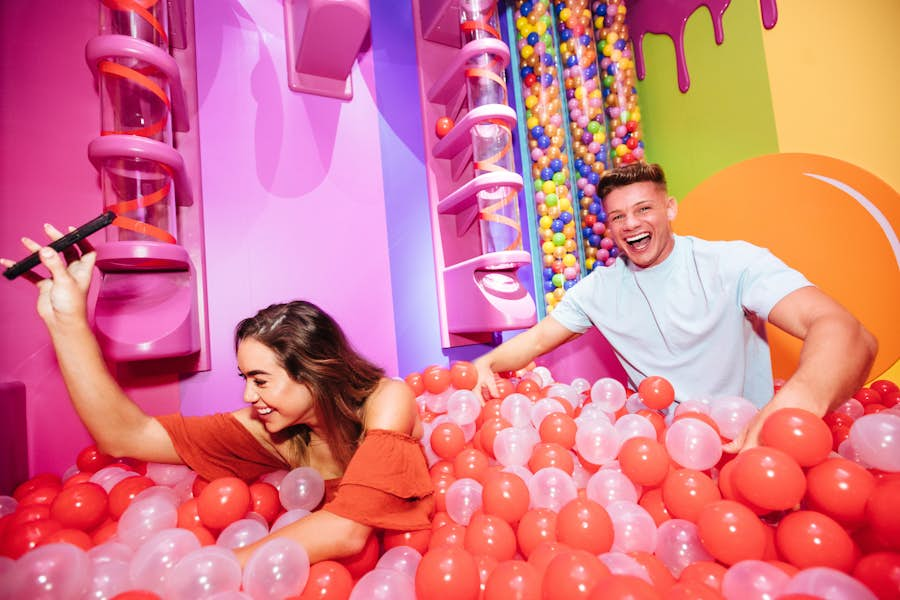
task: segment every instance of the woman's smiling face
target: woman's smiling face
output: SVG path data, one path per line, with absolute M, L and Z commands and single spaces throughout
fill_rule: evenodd
M 608 193 L 603 201 L 607 217 L 607 226 L 610 237 L 630 262 L 642 268 L 651 267 L 661 263 L 671 252 L 674 246 L 674 239 L 671 224 L 677 211 L 677 205 L 674 198 L 667 195 L 664 189 L 655 183 L 644 181 L 617 188 Z
M 303 423 L 312 427 L 316 426 L 315 409 L 315 401 L 308 387 L 292 379 L 284 368 L 279 364 L 276 354 L 267 346 L 252 337 L 241 340 L 237 349 L 237 359 L 239 372 L 245 380 L 244 401 L 252 406 L 255 416 L 262 422 L 269 433 L 276 433 L 290 426 Z

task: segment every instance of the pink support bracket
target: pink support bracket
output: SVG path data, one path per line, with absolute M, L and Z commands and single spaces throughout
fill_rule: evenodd
M 109 242 L 98 247 L 97 265 L 102 273 L 95 311 L 95 328 L 98 340 L 106 356 L 120 362 L 190 356 L 200 351 L 201 344 L 198 293 L 198 276 L 187 249 L 181 245 L 148 240 Z M 176 196 L 184 207 L 193 204 L 192 187 L 180 153 L 164 143 L 139 136 L 111 135 L 93 139 L 88 148 L 88 156 L 99 173 L 109 161 L 120 159 L 152 161 L 167 166 L 173 174 Z
M 508 171 L 485 173 L 476 177 L 440 200 L 437 209 L 440 214 L 449 214 L 457 216 L 457 235 L 463 236 L 476 220 L 479 213 L 477 202 L 477 196 L 480 192 L 499 187 L 507 187 L 515 189 L 517 193 L 523 189 L 524 185 L 521 175 Z
M 460 83 L 463 73 L 473 59 L 486 54 L 494 55 L 499 61 L 501 69 L 505 69 L 509 63 L 510 57 L 509 47 L 501 41 L 493 38 L 485 38 L 468 43 L 462 48 L 442 76 L 438 78 L 428 91 L 427 96 L 429 101 L 440 104 L 450 104 L 452 100 L 457 94 L 464 93 L 465 89 Z M 458 22 L 456 28 L 458 38 Z
M 190 126 L 185 95 L 178 66 L 174 58 L 158 47 L 145 41 L 128 36 L 111 34 L 97 36 L 88 42 L 85 49 L 86 62 L 96 77 L 98 76 L 98 65 L 102 60 L 110 58 L 127 58 L 141 60 L 159 69 L 166 77 L 168 81 L 173 120 L 172 125 L 176 131 L 185 132 L 190 130 Z
M 351 70 L 368 32 L 371 19 L 369 0 L 283 0 L 287 54 L 288 82 L 291 90 L 346 100 L 352 99 Z
M 530 254 L 523 251 L 504 251 L 482 255 L 446 268 L 443 273 L 446 292 L 446 312 L 447 326 L 450 333 L 463 334 L 526 328 L 534 324 L 536 317 L 536 306 L 533 299 L 520 282 L 516 273 L 520 267 L 531 264 Z
M 190 178 L 187 174 L 184 161 L 180 153 L 168 145 L 158 141 L 138 136 L 126 135 L 110 135 L 96 138 L 89 143 L 88 150 L 88 155 L 91 162 L 98 171 L 102 168 L 104 161 L 111 159 L 138 158 L 156 162 L 167 166 L 172 170 L 176 187 L 176 201 L 179 206 L 191 206 L 193 202 L 193 192 Z

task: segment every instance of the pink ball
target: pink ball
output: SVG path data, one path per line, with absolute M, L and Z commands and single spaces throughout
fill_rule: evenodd
M 657 531 L 657 542 L 655 554 L 668 569 L 674 577 L 678 578 L 684 569 L 695 562 L 715 560 L 703 546 L 699 536 L 697 525 L 693 522 L 682 519 L 670 519 L 660 524 Z
M 377 568 L 362 576 L 355 584 L 348 600 L 416 600 L 414 577 L 391 569 Z
M 612 521 L 614 529 L 614 539 L 611 551 L 626 552 L 642 551 L 652 553 L 656 547 L 657 529 L 655 522 L 649 513 L 642 507 L 636 503 L 625 501 L 616 501 L 609 504 L 606 508 Z
M 215 546 L 207 546 L 190 553 L 178 562 L 167 577 L 165 583 L 166 597 L 175 600 L 190 600 L 230 592 L 236 593 L 240 590 L 242 574 L 241 566 L 236 557 L 231 551 Z
M 527 482 L 531 503 L 530 508 L 546 508 L 558 513 L 561 508 L 577 497 L 577 488 L 574 481 L 570 475 L 561 469 L 554 467 L 546 467 L 537 471 Z
M 635 484 L 625 475 L 617 470 L 603 468 L 599 470 L 590 477 L 585 488 L 585 493 L 589 499 L 599 504 L 605 508 L 613 502 L 620 501 L 637 502 L 641 493 L 640 487 Z
M 324 497 L 324 481 L 320 473 L 311 467 L 299 467 L 290 471 L 283 479 L 279 491 L 279 497 L 282 504 L 286 509 L 302 508 L 310 511 L 316 508 Z
M 850 430 L 849 439 L 856 454 L 862 459 L 863 463 L 880 470 L 893 473 L 900 472 L 900 416 L 884 411 L 862 416 L 855 420 Z
M 505 466 L 523 466 L 527 464 L 532 452 L 533 448 L 540 440 L 538 433 L 532 427 L 524 428 L 508 427 L 499 431 L 495 438 L 493 446 L 494 455 L 499 463 Z
M 665 446 L 672 460 L 683 467 L 703 471 L 715 466 L 722 454 L 722 446 L 720 437 L 712 427 L 705 422 L 692 418 L 686 418 L 672 422 L 665 434 Z
M 482 498 L 483 486 L 477 480 L 469 478 L 461 478 L 452 482 L 446 491 L 445 500 L 447 513 L 453 521 L 461 525 L 467 526 L 473 514 L 482 508 Z
M 614 413 L 624 406 L 626 399 L 626 392 L 624 387 L 619 381 L 606 377 L 598 379 L 593 385 L 590 394 L 593 403 L 603 410 L 610 413 Z
M 309 577 L 309 557 L 305 549 L 297 542 L 284 538 L 274 538 L 261 546 L 252 554 L 245 565 L 242 576 L 243 590 L 253 598 L 286 597 L 299 595 L 305 586 Z
M 195 535 L 186 529 L 172 528 L 159 531 L 149 538 L 137 549 L 129 567 L 129 571 L 131 579 L 137 589 L 157 590 L 162 589 L 164 582 L 171 570 L 179 560 L 201 547 L 199 541 Z
M 761 598 L 776 598 L 791 578 L 782 569 L 761 560 L 745 560 L 732 565 L 726 572 L 722 581 L 722 593 L 727 598 L 737 600 L 755 600 Z

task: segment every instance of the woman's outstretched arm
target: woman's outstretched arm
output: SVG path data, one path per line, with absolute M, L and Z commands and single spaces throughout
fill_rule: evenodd
M 25 277 L 38 287 L 37 311 L 47 327 L 57 358 L 60 370 L 76 411 L 101 451 L 117 457 L 127 456 L 147 461 L 174 463 L 181 462 L 167 433 L 157 421 L 143 412 L 124 392 L 109 372 L 87 318 L 87 295 L 97 255 L 89 245 L 83 244 L 80 251 L 72 248 L 61 254 L 30 239 L 23 238 L 23 243 L 30 252 L 38 251 L 41 262 L 50 272 L 50 278 L 43 278 L 32 272 Z M 44 227 L 50 239 L 58 239 L 63 234 L 49 224 Z M 11 267 L 12 261 L 0 258 L 0 264 Z

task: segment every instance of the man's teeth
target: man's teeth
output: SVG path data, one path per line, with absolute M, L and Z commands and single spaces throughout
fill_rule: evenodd
M 649 233 L 640 234 L 630 237 L 626 238 L 626 242 L 630 244 L 634 244 L 643 240 L 649 237 Z
M 270 408 L 262 408 L 264 409 L 259 409 L 257 410 L 258 414 L 263 415 L 267 415 L 274 411 Z

